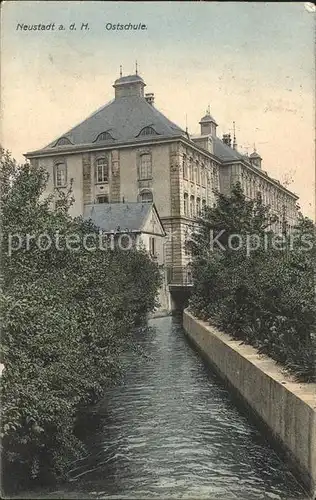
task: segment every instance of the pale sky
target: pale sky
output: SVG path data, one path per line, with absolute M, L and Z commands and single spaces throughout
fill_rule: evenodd
M 210 2 L 68 2 L 64 1 L 46 2 L 8 2 L 2 3 L 1 58 L 2 115 L 1 144 L 10 150 L 18 161 L 23 161 L 23 153 L 43 147 L 75 125 L 114 97 L 113 81 L 119 77 L 119 65 L 123 66 L 123 75 L 134 73 L 136 58 L 140 74 L 147 84 L 146 91 L 155 93 L 155 106 L 174 122 L 185 128 L 187 118 L 189 134 L 199 134 L 199 119 L 204 115 L 208 104 L 219 125 L 218 136 L 230 131 L 235 120 L 239 150 L 251 154 L 254 142 L 263 159 L 263 167 L 271 176 L 280 180 L 293 179 L 288 187 L 300 196 L 300 204 L 304 214 L 314 218 L 315 210 L 315 69 L 314 34 L 316 14 L 309 11 L 304 3 Z M 106 23 L 145 23 L 148 29 L 143 31 L 107 31 Z M 16 29 L 18 22 L 32 25 L 55 23 L 55 31 L 21 31 Z M 80 31 L 81 23 L 89 23 L 89 30 Z M 68 30 L 71 23 L 76 23 L 77 31 Z M 66 28 L 63 32 L 57 29 L 61 23 Z

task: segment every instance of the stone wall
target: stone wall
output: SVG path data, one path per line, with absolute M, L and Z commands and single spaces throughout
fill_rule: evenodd
M 273 360 L 264 356 L 259 356 L 255 349 L 232 339 L 227 335 L 220 332 L 206 323 L 198 320 L 186 310 L 183 319 L 186 332 L 200 350 L 207 358 L 226 382 L 232 387 L 271 433 L 285 455 L 290 467 L 313 495 L 316 488 L 316 384 L 303 384 L 295 383 L 291 377 L 285 376 Z

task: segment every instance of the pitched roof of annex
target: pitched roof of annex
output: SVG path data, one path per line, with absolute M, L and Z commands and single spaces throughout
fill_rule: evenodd
M 85 205 L 83 218 L 86 220 L 90 220 L 98 227 L 107 233 L 120 233 L 133 232 L 137 233 L 141 232 L 151 212 L 156 211 L 154 203 L 127 202 L 125 203 L 101 203 Z

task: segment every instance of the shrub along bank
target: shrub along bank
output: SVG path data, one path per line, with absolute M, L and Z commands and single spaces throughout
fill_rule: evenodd
M 88 251 L 80 245 L 75 250 L 65 244 L 65 238 L 74 233 L 81 242 L 86 234 L 98 231 L 93 225 L 78 218 L 73 220 L 67 213 L 72 200 L 70 193 L 59 193 L 59 206 L 54 212 L 51 208 L 51 198 L 42 197 L 48 176 L 42 169 L 28 165 L 18 166 L 8 153 L 2 150 L 0 170 L 2 191 L 1 197 L 2 240 L 1 313 L 2 317 L 1 362 L 5 367 L 2 376 L 2 461 L 4 472 L 4 487 L 8 477 L 18 487 L 26 487 L 30 478 L 38 478 L 44 481 L 63 477 L 69 461 L 82 454 L 83 446 L 74 433 L 77 406 L 96 401 L 104 394 L 106 387 L 120 372 L 120 355 L 127 345 L 131 328 L 155 306 L 160 277 L 159 270 L 144 251 L 104 250 Z M 54 242 L 58 233 L 58 249 L 55 244 L 43 251 L 47 237 L 43 237 L 41 250 L 36 238 L 29 240 L 28 247 L 24 236 L 46 234 Z M 10 241 L 15 250 L 9 251 Z M 22 238 L 20 246 L 17 234 Z
M 315 287 L 316 265 L 316 237 L 315 226 L 312 221 L 299 215 L 296 229 L 289 231 L 286 221 L 282 221 L 283 233 L 277 237 L 271 228 L 276 219 L 271 214 L 269 207 L 263 207 L 260 195 L 254 200 L 246 200 L 240 184 L 236 184 L 230 197 L 217 193 L 217 206 L 213 208 L 207 206 L 200 220 L 200 229 L 196 231 L 188 244 L 192 252 L 192 266 L 194 285 L 189 308 L 197 317 L 217 326 L 230 334 L 233 338 L 242 340 L 256 347 L 260 353 L 267 354 L 296 376 L 299 381 L 316 381 L 316 346 L 315 342 L 316 320 Z

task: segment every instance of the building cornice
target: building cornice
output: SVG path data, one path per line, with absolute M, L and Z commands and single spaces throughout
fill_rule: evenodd
M 181 137 L 181 142 L 188 144 L 206 156 L 219 163 L 221 167 L 229 166 L 235 164 L 240 164 L 249 169 L 251 172 L 265 180 L 268 181 L 276 187 L 297 200 L 299 199 L 299 196 L 289 190 L 285 187 L 278 181 L 270 177 L 269 174 L 252 166 L 247 160 L 242 158 L 234 160 L 222 160 L 213 154 L 204 149 L 197 146 L 190 141 L 184 137 Z
M 171 136 L 162 136 L 138 141 L 132 140 L 128 142 L 122 142 L 107 144 L 86 144 L 61 147 L 57 150 L 54 148 L 35 150 L 24 154 L 27 159 L 31 159 L 79 154 L 80 153 L 84 153 L 104 151 L 116 149 L 123 149 L 161 144 L 167 144 L 175 142 L 180 142 L 217 163 L 221 167 L 230 166 L 235 164 L 240 164 L 256 175 L 260 177 L 288 195 L 298 200 L 299 196 L 289 190 L 278 181 L 270 177 L 267 173 L 265 175 L 262 170 L 257 169 L 244 159 L 228 160 L 222 160 L 214 154 L 200 147 L 191 140 L 182 134 Z
M 186 136 L 181 136 L 180 138 L 180 142 L 184 143 L 186 146 L 190 146 L 193 149 L 207 157 L 212 160 L 217 162 L 217 163 L 221 164 L 222 162 L 215 154 L 210 152 L 203 148 L 199 146 L 193 141 L 192 140 L 185 137 Z
M 27 159 L 31 159 L 46 157 L 70 155 L 81 153 L 95 152 L 107 150 L 120 149 L 124 149 L 134 147 L 140 147 L 162 143 L 168 143 L 178 141 L 183 136 L 179 135 L 169 136 L 146 139 L 139 141 L 129 141 L 106 144 L 85 144 L 66 146 L 61 149 L 50 148 L 37 150 L 25 153 L 24 155 Z
M 183 221 L 190 223 L 194 222 L 196 219 L 188 216 L 182 215 L 174 215 L 172 216 L 165 216 L 161 217 L 162 224 L 163 222 L 176 221 L 180 220 Z
M 156 145 L 160 143 L 167 143 L 180 141 L 181 142 L 207 157 L 220 164 L 222 161 L 214 154 L 198 146 L 191 140 L 186 138 L 182 133 L 178 135 L 163 137 L 163 136 L 137 141 L 133 140 L 124 142 L 112 142 L 109 144 L 86 144 L 63 146 L 58 149 L 54 148 L 45 148 L 28 152 L 23 155 L 28 159 L 32 159 L 44 157 L 71 155 L 80 153 L 93 152 L 116 149 L 120 149 L 132 147 L 140 147 L 150 145 Z
M 299 199 L 299 196 L 289 190 L 284 186 L 277 180 L 270 177 L 268 173 L 264 171 L 252 166 L 251 164 L 246 161 L 240 160 L 236 160 L 232 161 L 223 163 L 223 166 L 229 166 L 235 164 L 241 165 L 247 168 L 249 171 L 258 176 L 262 179 L 269 182 L 280 190 L 284 191 L 284 192 L 297 200 Z

